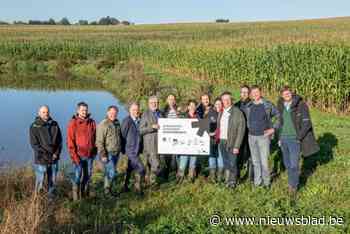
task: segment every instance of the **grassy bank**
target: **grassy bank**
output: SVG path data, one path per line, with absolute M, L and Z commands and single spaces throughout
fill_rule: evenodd
M 320 154 L 302 161 L 301 187 L 296 204 L 290 202 L 287 192 L 287 176 L 285 171 L 281 170 L 279 155 L 275 147 L 270 160 L 271 166 L 276 172 L 271 191 L 253 188 L 248 181 L 242 181 L 234 192 L 220 186 L 207 183 L 203 173 L 194 184 L 187 183 L 181 186 L 175 184 L 173 174 L 170 182 L 162 184 L 159 190 L 147 190 L 144 198 L 140 198 L 132 193 L 122 193 L 118 199 L 104 199 L 102 192 L 102 180 L 100 172 L 94 176 L 94 197 L 80 202 L 72 202 L 70 198 L 69 178 L 65 176 L 60 177 L 59 199 L 51 205 L 43 198 L 31 196 L 33 176 L 30 170 L 26 170 L 3 175 L 0 181 L 0 191 L 6 191 L 7 196 L 1 196 L 1 213 L 2 221 L 0 227 L 3 233 L 20 233 L 33 232 L 56 233 L 80 233 L 84 230 L 88 233 L 109 233 L 113 231 L 128 233 L 216 233 L 230 232 L 253 233 L 349 233 L 350 207 L 349 160 L 350 148 L 350 118 L 312 109 L 312 116 L 321 150 Z M 153 66 L 145 66 L 137 62 L 131 62 L 126 64 L 119 64 L 108 69 L 98 69 L 97 65 L 86 64 L 75 64 L 68 69 L 71 79 L 83 79 L 93 73 L 96 80 L 123 101 L 139 100 L 145 108 L 146 95 L 157 94 L 163 99 L 168 92 L 177 93 L 181 103 L 205 90 L 210 90 L 214 96 L 227 89 L 237 94 L 237 90 L 233 85 L 206 83 L 201 76 L 192 78 L 162 72 Z M 280 225 L 228 225 L 210 226 L 209 219 L 214 214 L 218 214 L 222 217 L 310 217 L 335 217 L 343 219 L 344 225 L 313 225 L 302 226 L 292 225 L 287 227 Z M 119 165 L 118 190 L 120 190 L 125 168 L 125 157 Z M 56 80 L 57 76 L 53 75 L 47 79 Z

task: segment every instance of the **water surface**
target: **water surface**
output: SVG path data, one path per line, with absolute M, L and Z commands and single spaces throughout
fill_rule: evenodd
M 77 90 L 55 91 L 11 89 L 0 89 L 0 104 L 1 108 L 0 117 L 0 166 L 9 163 L 15 165 L 22 165 L 31 163 L 33 159 L 33 152 L 30 145 L 29 138 L 29 128 L 37 114 L 38 108 L 42 105 L 49 105 L 52 118 L 58 122 L 62 130 L 64 142 L 64 146 L 61 158 L 63 160 L 69 159 L 66 148 L 66 128 L 69 121 L 75 112 L 76 104 L 81 101 L 89 103 L 89 109 L 94 119 L 98 123 L 105 117 L 106 109 L 109 105 L 117 105 L 120 109 L 118 117 L 121 121 L 127 114 L 122 104 L 109 92 L 99 90 L 95 91 Z

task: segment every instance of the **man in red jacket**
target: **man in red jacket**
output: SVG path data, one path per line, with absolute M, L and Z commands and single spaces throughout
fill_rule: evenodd
M 68 150 L 72 160 L 74 169 L 74 175 L 72 180 L 73 186 L 73 200 L 78 200 L 81 196 L 89 196 L 89 183 L 92 173 L 93 165 L 93 161 L 95 157 L 97 151 L 95 146 L 96 132 L 96 125 L 95 121 L 91 118 L 88 112 L 88 106 L 85 102 L 80 102 L 77 106 L 77 113 L 72 118 L 69 123 L 67 131 L 67 142 Z

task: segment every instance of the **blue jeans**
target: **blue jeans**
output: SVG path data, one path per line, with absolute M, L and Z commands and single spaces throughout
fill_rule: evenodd
M 33 167 L 35 174 L 35 191 L 38 192 L 43 189 L 43 185 L 45 176 L 45 173 L 47 177 L 48 189 L 48 194 L 52 194 L 55 189 L 56 180 L 58 172 L 58 161 L 54 163 L 49 165 L 47 165 L 34 164 Z
M 229 176 L 227 181 L 226 181 L 228 185 L 236 185 L 237 181 L 238 170 L 237 159 L 237 155 L 235 155 L 231 152 L 226 150 L 226 140 L 220 140 L 219 147 L 219 149 L 221 152 L 225 168 L 225 170 L 229 171 Z
M 189 167 L 190 169 L 194 169 L 196 168 L 196 164 L 197 158 L 196 156 L 180 156 L 180 159 L 179 168 L 181 171 L 185 171 L 188 164 L 189 161 Z
M 283 161 L 288 173 L 288 185 L 296 189 L 298 187 L 299 181 L 299 163 L 301 151 L 300 142 L 295 139 L 291 138 L 283 138 L 283 136 L 280 140 L 281 144 L 281 148 L 283 156 Z
M 214 152 L 209 156 L 209 169 L 222 169 L 224 168 L 224 164 L 223 160 L 222 153 L 219 149 L 219 147 L 212 147 L 214 148 Z
M 109 183 L 113 181 L 117 174 L 116 170 L 116 166 L 118 162 L 119 158 L 119 155 L 112 155 L 110 154 L 109 153 L 107 162 L 102 162 L 101 160 L 103 167 L 104 165 L 104 179 L 108 181 Z
M 74 175 L 72 180 L 73 184 L 78 185 L 76 186 L 80 185 L 84 187 L 90 182 L 90 177 L 91 179 L 93 169 L 93 165 L 94 157 L 80 157 L 80 161 L 79 165 L 75 164 L 74 165 Z
M 263 183 L 265 186 L 269 186 L 271 182 L 268 162 L 268 158 L 270 154 L 270 143 L 271 141 L 269 137 L 265 136 L 259 136 L 249 135 L 248 138 L 251 155 L 252 160 L 254 169 L 254 184 L 255 186 L 259 186 Z

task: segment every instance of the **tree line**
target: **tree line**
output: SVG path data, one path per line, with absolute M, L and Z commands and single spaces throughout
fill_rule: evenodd
M 11 24 L 17 25 L 74 25 L 124 25 L 132 25 L 133 23 L 129 21 L 123 20 L 119 20 L 113 17 L 107 16 L 108 17 L 103 17 L 98 20 L 89 22 L 88 20 L 79 20 L 79 21 L 75 23 L 71 23 L 68 18 L 65 17 L 58 21 L 55 21 L 52 17 L 48 20 L 38 20 L 18 21 L 13 21 L 13 23 Z M 0 21 L 0 25 L 7 25 L 12 23 L 10 23 L 5 21 Z

